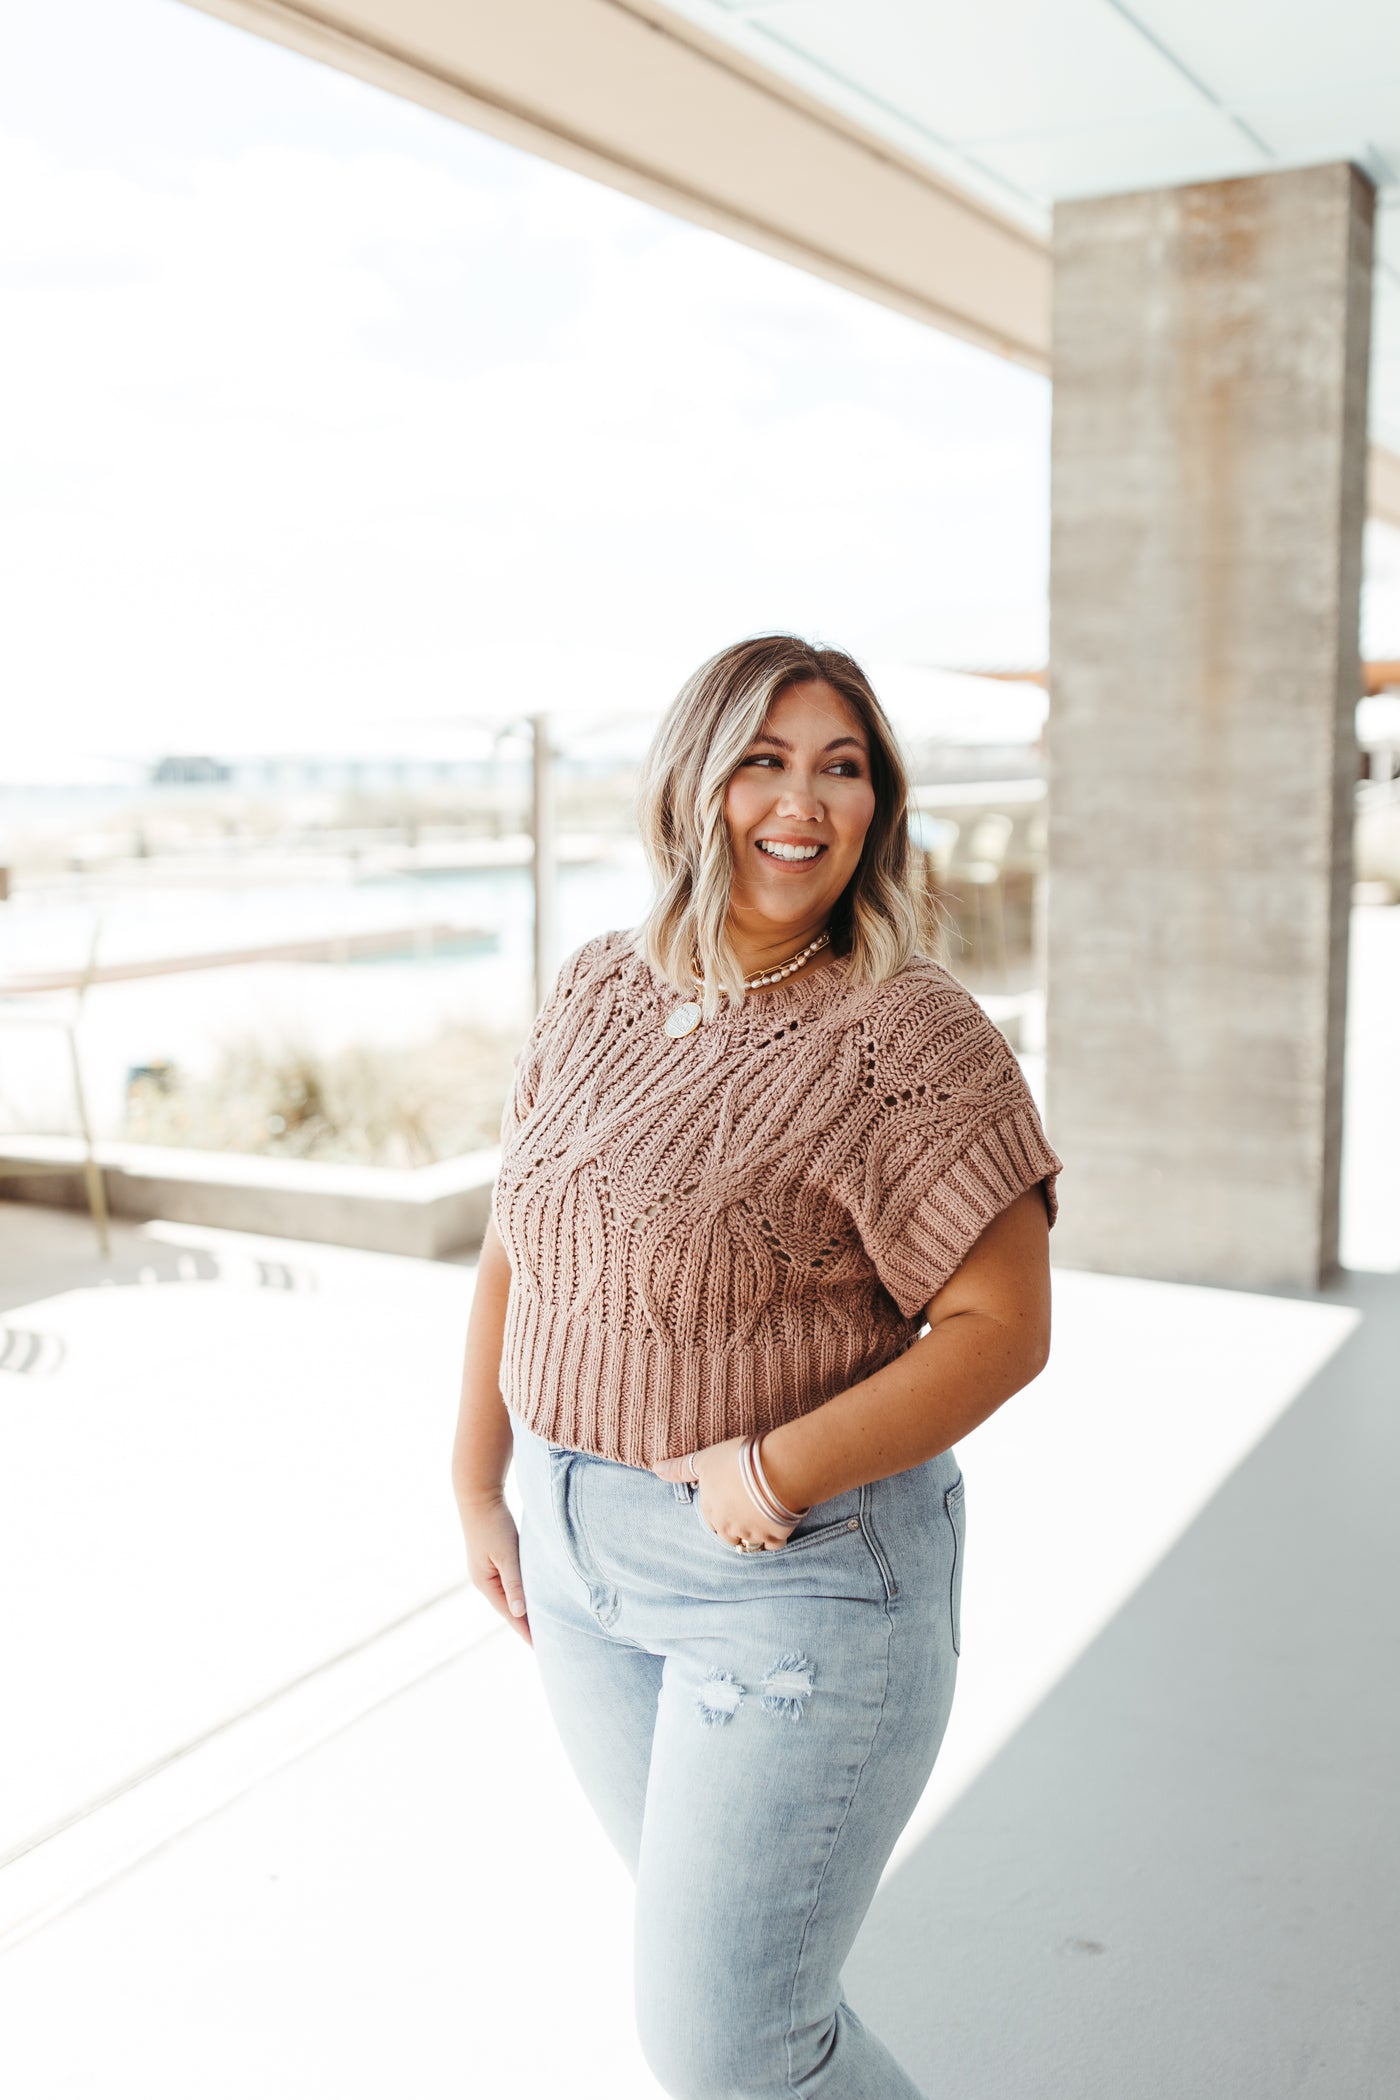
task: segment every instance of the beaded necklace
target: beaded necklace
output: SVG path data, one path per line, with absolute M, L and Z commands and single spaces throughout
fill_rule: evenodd
M 782 980 L 802 966 L 814 954 L 830 943 L 830 932 L 823 931 L 799 953 L 772 971 L 756 974 L 743 980 L 745 990 L 753 990 Z M 663 1024 L 664 1032 L 675 1040 L 689 1035 L 701 1024 L 702 1012 L 700 1003 L 691 999 L 672 1009 Z

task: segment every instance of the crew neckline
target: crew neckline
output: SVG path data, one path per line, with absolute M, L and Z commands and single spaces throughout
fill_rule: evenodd
M 813 986 L 822 987 L 824 979 L 836 978 L 829 991 L 833 997 L 849 982 L 849 957 L 840 955 L 811 969 L 805 968 L 769 987 L 747 993 L 737 1005 L 726 1001 L 712 1021 L 701 1025 L 712 1028 L 722 1023 L 784 1009 L 806 1000 Z M 666 1011 L 685 1003 L 685 998 L 644 959 L 644 963 L 658 997 L 667 1004 Z
M 829 959 L 804 968 L 770 986 L 746 993 L 744 1005 L 751 999 L 765 1005 L 786 990 L 796 991 L 805 981 L 809 985 L 831 975 L 843 981 L 847 973 L 847 960 L 845 956 L 831 955 Z

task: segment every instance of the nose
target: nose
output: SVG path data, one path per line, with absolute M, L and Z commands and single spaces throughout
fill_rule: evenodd
M 785 780 L 775 805 L 775 813 L 820 821 L 824 813 L 824 806 L 813 788 L 802 778 L 789 774 Z

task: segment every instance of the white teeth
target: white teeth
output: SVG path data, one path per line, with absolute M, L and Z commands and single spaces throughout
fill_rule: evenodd
M 819 854 L 821 847 L 816 845 L 807 847 L 793 846 L 762 840 L 757 842 L 759 849 L 773 857 L 792 861 L 813 859 Z

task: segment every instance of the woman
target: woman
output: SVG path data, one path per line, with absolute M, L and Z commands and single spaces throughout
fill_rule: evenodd
M 891 1851 L 930 1774 L 954 1696 L 964 1551 L 963 1483 L 953 1446 L 1045 1365 L 1050 1331 L 1047 1241 L 1059 1168 L 1009 1046 L 967 992 L 920 947 L 922 907 L 907 881 L 906 772 L 884 712 L 852 659 L 778 634 L 728 647 L 691 677 L 662 721 L 644 769 L 639 814 L 657 891 L 641 927 L 588 940 L 566 960 L 519 1059 L 469 1326 L 453 1471 L 472 1580 L 532 1645 L 568 1756 L 636 1884 L 636 2001 L 641 2043 L 659 2083 L 672 2096 L 822 2095 L 822 2100 L 916 2100 L 917 2087 L 844 1999 L 839 1972 Z M 522 1516 L 519 1537 L 502 1486 L 514 1456 Z

